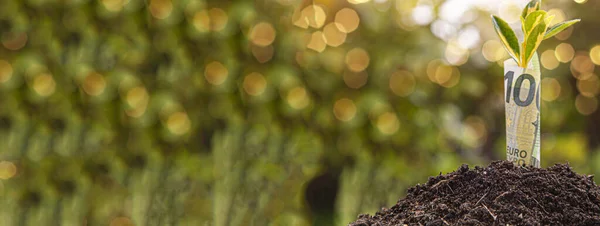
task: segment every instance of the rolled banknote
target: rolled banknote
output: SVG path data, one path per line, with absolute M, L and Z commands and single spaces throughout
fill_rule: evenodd
M 539 59 L 536 53 L 526 68 L 519 67 L 513 59 L 506 60 L 504 64 L 505 102 L 507 154 L 507 160 L 519 165 L 531 165 L 536 167 L 540 167 L 540 101 L 541 77 Z

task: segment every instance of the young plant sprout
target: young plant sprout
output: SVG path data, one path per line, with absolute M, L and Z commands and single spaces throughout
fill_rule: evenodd
M 492 14 L 492 19 L 496 31 L 509 55 L 513 58 L 520 67 L 526 68 L 528 64 L 542 41 L 546 39 L 550 38 L 576 23 L 580 21 L 580 19 L 571 20 L 558 23 L 552 26 L 549 26 L 554 18 L 554 15 L 549 15 L 545 10 L 540 10 L 541 0 L 533 0 L 524 7 L 520 18 L 523 35 L 523 41 L 520 45 L 515 33 L 510 27 L 507 22 Z

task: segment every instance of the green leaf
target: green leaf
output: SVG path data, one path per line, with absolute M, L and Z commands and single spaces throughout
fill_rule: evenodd
M 552 37 L 557 34 L 576 23 L 580 21 L 580 19 L 575 19 L 573 20 L 565 21 L 554 25 L 547 30 L 545 34 L 544 39 L 547 39 Z
M 522 27 L 523 32 L 526 40 L 526 36 L 530 34 L 533 29 L 540 23 L 545 21 L 544 18 L 545 18 L 547 13 L 544 11 L 539 10 L 529 14 L 523 22 Z
M 521 58 L 521 62 L 520 66 L 523 67 L 527 67 L 529 61 L 533 56 L 540 44 L 544 39 L 544 35 L 547 28 L 547 24 L 543 21 L 537 25 L 533 28 L 531 32 L 524 41 L 522 45 L 523 52 L 522 53 Z
M 492 20 L 494 24 L 495 29 L 503 44 L 505 48 L 512 57 L 518 62 L 519 60 L 520 52 L 519 43 L 517 38 L 514 32 L 510 27 L 507 22 L 496 16 L 492 15 Z
M 525 6 L 522 12 L 521 18 L 523 19 L 527 18 L 528 15 L 533 12 L 536 11 L 540 10 L 541 2 L 541 0 L 532 0 Z

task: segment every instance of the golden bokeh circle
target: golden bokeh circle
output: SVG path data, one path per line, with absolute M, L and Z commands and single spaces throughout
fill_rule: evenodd
M 48 73 L 42 73 L 37 75 L 34 79 L 33 84 L 33 88 L 35 92 L 41 96 L 42 96 L 46 97 L 51 95 L 55 92 L 56 84 L 54 80 L 52 75 Z
M 558 45 L 557 44 L 555 51 L 555 55 L 558 61 L 564 63 L 566 63 L 572 60 L 575 54 L 575 52 L 573 46 L 568 43 L 562 43 Z
M 292 88 L 288 93 L 286 99 L 289 105 L 293 108 L 298 110 L 303 109 L 309 105 L 310 101 L 307 92 L 305 88 L 300 86 L 299 86 Z
M 347 35 L 346 33 L 339 30 L 338 27 L 335 22 L 333 22 L 328 24 L 323 28 L 323 32 L 327 45 L 334 47 L 340 46 L 341 45 L 345 42 Z
M 15 164 L 11 162 L 7 161 L 1 161 L 0 164 L 0 179 L 6 180 L 11 178 L 15 176 L 17 172 L 17 168 Z
M 253 27 L 250 33 L 250 39 L 253 44 L 263 47 L 270 45 L 274 42 L 276 36 L 276 32 L 275 30 L 271 24 L 266 22 L 263 22 L 259 23 Z
M 149 100 L 149 95 L 145 87 L 141 86 L 137 86 L 128 90 L 125 96 L 125 100 L 129 107 L 130 108 L 125 111 L 128 116 L 136 118 L 142 116 L 145 112 L 147 108 Z
M 596 98 L 594 97 L 587 97 L 580 94 L 579 96 L 578 94 L 575 100 L 575 105 L 576 109 L 580 114 L 585 115 L 589 115 L 595 112 L 598 108 L 598 102 Z
M 228 16 L 226 12 L 222 9 L 220 8 L 213 8 L 208 11 L 208 14 L 210 18 L 210 28 L 214 31 L 218 31 L 223 30 L 226 26 L 228 22 Z
M 380 132 L 384 134 L 389 135 L 396 133 L 399 129 L 400 127 L 400 123 L 395 113 L 391 112 L 386 112 L 382 114 L 377 118 L 377 127 Z
M 541 92 L 542 101 L 543 100 L 549 102 L 556 100 L 560 95 L 562 89 L 560 84 L 559 81 L 554 78 L 544 78 L 541 85 L 543 92 Z
M 10 80 L 13 74 L 13 69 L 10 63 L 4 60 L 0 60 L 0 83 L 2 83 L 6 82 Z
M 416 84 L 416 80 L 413 74 L 408 71 L 404 70 L 398 70 L 400 71 L 396 71 L 390 76 L 389 83 L 389 87 L 392 92 L 396 95 L 398 96 L 405 97 L 409 95 L 414 92 Z
M 201 11 L 195 12 L 192 20 L 193 22 L 192 23 L 193 25 L 198 31 L 205 32 L 211 29 L 211 26 L 210 17 L 207 10 L 202 10 Z
M 542 66 L 547 69 L 550 70 L 556 69 L 560 64 L 560 63 L 556 57 L 555 51 L 553 50 L 546 50 L 541 54 L 540 59 Z
M 253 72 L 245 76 L 243 83 L 243 89 L 244 89 L 246 93 L 252 96 L 258 96 L 262 94 L 265 90 L 267 85 L 267 81 L 266 80 L 262 74 L 255 72 Z
M 589 54 L 590 58 L 594 64 L 599 65 L 600 65 L 600 45 L 597 45 L 590 49 L 590 50 Z
M 173 10 L 173 5 L 171 1 L 172 0 L 151 0 L 149 5 L 149 9 L 152 16 L 157 19 L 165 19 L 170 16 Z
M 346 54 L 345 61 L 346 65 L 349 70 L 355 72 L 360 72 L 364 70 L 369 66 L 370 60 L 369 54 L 363 49 L 361 48 L 355 48 L 351 50 Z
M 204 71 L 204 76 L 207 81 L 211 84 L 216 86 L 220 85 L 224 83 L 228 77 L 228 70 L 224 65 L 217 61 L 214 61 L 207 64 Z
M 96 96 L 101 95 L 104 91 L 106 87 L 106 82 L 103 76 L 100 74 L 96 72 L 91 72 L 84 78 L 82 86 L 85 93 L 92 96 Z
M 366 85 L 368 78 L 368 74 L 364 71 L 359 72 L 355 72 L 345 71 L 343 75 L 343 79 L 345 83 L 349 88 L 358 89 Z
M 167 127 L 170 132 L 176 135 L 181 135 L 185 134 L 190 130 L 191 126 L 191 122 L 186 112 L 178 111 L 180 112 L 175 112 L 170 115 L 169 116 L 167 120 Z
M 578 80 L 576 86 L 581 95 L 588 97 L 593 97 L 597 96 L 600 90 L 600 81 L 597 75 L 593 74 L 586 79 L 582 80 Z
M 347 98 L 343 98 L 338 100 L 337 100 L 334 105 L 333 111 L 334 115 L 338 120 L 346 122 L 352 120 L 355 116 L 357 112 L 357 108 L 353 101 Z
M 315 31 L 310 37 L 310 40 L 308 44 L 307 43 L 307 48 L 311 49 L 318 52 L 323 52 L 326 48 L 327 44 L 323 32 L 319 31 Z
M 335 21 L 335 24 L 339 30 L 346 33 L 350 33 L 356 30 L 358 27 L 360 23 L 360 18 L 358 14 L 354 9 L 348 8 L 343 8 L 336 13 L 334 21 Z

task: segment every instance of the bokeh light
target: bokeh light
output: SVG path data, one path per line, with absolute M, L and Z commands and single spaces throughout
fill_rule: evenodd
M 345 32 L 340 31 L 338 27 L 340 27 L 334 22 L 333 22 L 326 25 L 323 30 L 323 32 L 324 38 L 328 46 L 336 47 L 342 45 L 345 41 L 347 36 Z
M 556 46 L 555 55 L 559 62 L 566 63 L 572 60 L 575 54 L 575 52 L 571 44 L 567 43 L 562 43 Z
M 210 19 L 210 25 L 212 30 L 214 31 L 218 31 L 223 30 L 226 26 L 228 22 L 229 19 L 226 12 L 223 9 L 219 8 L 211 8 L 208 12 Z
M 567 20 L 567 19 L 563 10 L 558 8 L 554 8 L 547 11 L 547 15 L 552 15 L 555 17 L 549 25 L 551 26 L 560 22 Z
M 512 1 L 503 1 L 498 3 L 500 4 L 499 11 L 499 17 L 504 19 L 506 22 L 510 24 L 519 21 L 520 15 L 521 17 L 522 8 L 521 6 L 516 4 L 516 2 Z
M 259 63 L 265 63 L 271 60 L 272 59 L 275 52 L 275 50 L 273 46 L 271 45 L 263 47 L 259 46 L 253 46 L 251 47 L 252 55 L 256 58 Z
M 17 168 L 15 164 L 11 162 L 7 161 L 0 161 L 0 179 L 5 180 L 9 179 L 15 176 L 17 172 Z
M 309 43 L 307 44 L 307 48 L 311 49 L 318 52 L 323 52 L 327 46 L 324 34 L 320 31 L 315 31 L 317 32 L 312 33 Z
M 334 105 L 333 112 L 335 116 L 338 120 L 346 122 L 352 120 L 355 116 L 357 112 L 357 108 L 354 102 L 354 101 L 351 100 L 347 98 L 343 98 L 338 100 L 337 100 Z
M 286 99 L 289 105 L 293 108 L 298 110 L 303 109 L 309 105 L 310 104 L 310 100 L 307 93 L 306 89 L 303 87 L 298 86 L 291 89 L 288 93 Z
M 555 51 L 553 50 L 546 50 L 541 54 L 540 59 L 542 66 L 547 69 L 550 70 L 556 69 L 560 64 L 560 63 L 556 57 Z
M 149 6 L 149 8 L 151 15 L 157 19 L 164 19 L 170 16 L 173 10 L 173 5 L 171 1 L 172 0 L 151 0 Z
M 409 95 L 414 92 L 416 85 L 416 80 L 413 74 L 408 71 L 402 70 L 394 72 L 390 77 L 389 84 L 389 86 L 393 93 L 399 96 L 405 97 Z
M 571 63 L 571 67 L 573 74 L 591 73 L 594 71 L 595 66 L 591 60 L 588 54 L 577 54 L 573 59 Z
M 594 64 L 599 65 L 600 65 L 600 45 L 597 45 L 592 48 L 591 49 L 589 53 L 590 57 L 590 58 Z
M 33 88 L 38 95 L 46 97 L 51 95 L 55 92 L 56 84 L 52 75 L 48 73 L 41 73 L 36 76 L 35 77 L 33 83 Z
M 128 116 L 136 118 L 141 116 L 145 113 L 149 100 L 149 95 L 145 87 L 141 86 L 137 86 L 130 89 L 126 92 L 125 99 L 126 102 L 130 108 L 125 111 Z
M 205 32 L 211 29 L 211 22 L 210 17 L 207 10 L 202 10 L 197 12 L 196 12 L 193 17 L 193 26 L 199 31 Z
M 299 16 L 294 20 L 294 24 L 297 26 L 304 28 L 312 27 L 313 28 L 321 28 L 324 24 L 327 18 L 325 11 L 320 5 L 311 4 L 302 9 L 302 10 Z
M 24 47 L 27 43 L 29 38 L 26 32 L 8 32 L 3 34 L 2 34 L 1 38 L 2 44 L 5 48 L 11 50 L 15 51 L 19 50 Z
M 389 135 L 396 133 L 399 129 L 400 127 L 400 123 L 395 113 L 391 112 L 386 112 L 382 114 L 377 118 L 377 127 L 380 132 L 384 134 Z
M 207 64 L 204 71 L 204 75 L 206 79 L 210 84 L 215 85 L 215 86 L 220 85 L 224 82 L 225 82 L 228 76 L 228 69 L 223 65 L 220 62 L 214 61 Z
M 591 75 L 587 78 L 582 80 L 578 80 L 577 83 L 577 88 L 581 95 L 588 97 L 593 97 L 597 96 L 600 90 L 600 82 L 598 76 L 594 74 L 589 74 Z
M 82 85 L 83 89 L 88 95 L 95 96 L 101 95 L 104 91 L 106 87 L 106 82 L 103 76 L 100 74 L 96 72 L 90 72 L 84 79 Z
M 434 18 L 434 13 L 433 8 L 431 5 L 427 4 L 423 4 L 415 7 L 412 12 L 412 19 L 416 24 L 421 25 L 426 25 L 432 22 Z
M 468 61 L 469 57 L 469 53 L 468 49 L 461 47 L 459 43 L 451 41 L 447 44 L 445 52 L 445 57 L 446 61 L 453 65 L 459 66 L 464 64 Z
M 4 83 L 10 80 L 13 74 L 13 69 L 11 65 L 11 64 L 4 60 L 0 60 L 0 83 Z
M 197 30 L 202 32 L 206 32 L 210 30 L 215 31 L 220 31 L 224 29 L 227 25 L 229 18 L 227 14 L 223 9 L 219 8 L 212 8 L 208 10 L 203 9 L 198 11 L 194 13 L 192 20 L 192 24 Z
M 275 30 L 272 25 L 266 22 L 262 22 L 260 23 L 259 23 L 253 27 L 251 32 L 250 33 L 250 40 L 256 45 L 264 47 L 265 46 L 271 45 L 275 39 L 276 34 Z
M 427 69 L 427 74 L 430 80 L 431 81 L 440 85 L 444 87 L 449 88 L 453 87 L 459 83 L 460 79 L 460 71 L 455 67 L 446 64 L 439 60 L 435 60 L 428 63 Z
M 348 8 L 343 8 L 336 13 L 335 18 L 335 24 L 339 30 L 346 33 L 350 33 L 356 30 L 358 27 L 360 23 L 360 19 L 358 14 L 354 9 Z
M 170 115 L 167 120 L 167 127 L 170 132 L 176 135 L 182 135 L 186 133 L 190 130 L 191 126 L 191 123 L 187 113 L 183 112 L 175 112 Z
M 343 73 L 343 79 L 345 83 L 349 88 L 358 89 L 362 87 L 366 84 L 368 79 L 368 75 L 365 71 L 357 72 L 348 71 Z
M 561 93 L 561 88 L 562 90 L 560 83 L 554 78 L 546 78 L 542 79 L 542 85 L 541 85 L 543 92 L 541 92 L 542 101 L 543 100 L 549 102 L 556 100 L 560 95 Z
M 369 54 L 363 49 L 361 48 L 356 48 L 349 50 L 345 57 L 345 61 L 347 68 L 351 71 L 356 72 L 360 72 L 364 70 L 369 66 L 370 60 Z
M 598 102 L 596 98 L 594 97 L 587 97 L 582 95 L 578 95 L 575 99 L 575 106 L 578 112 L 583 115 L 589 115 L 593 113 L 597 110 L 598 106 Z
M 258 96 L 262 94 L 265 90 L 267 85 L 267 81 L 266 80 L 262 74 L 255 72 L 253 72 L 247 75 L 246 75 L 243 81 L 243 88 L 247 94 L 251 95 L 252 96 Z
M 102 2 L 104 6 L 108 11 L 117 12 L 121 11 L 125 5 L 129 3 L 130 0 L 102 0 Z
M 482 47 L 482 53 L 484 57 L 487 61 L 494 62 L 495 62 L 506 59 L 508 55 L 500 42 L 494 39 L 485 42 Z

